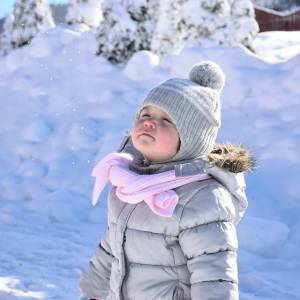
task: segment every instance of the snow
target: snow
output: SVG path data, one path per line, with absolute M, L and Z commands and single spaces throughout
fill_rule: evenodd
M 142 81 L 147 80 L 154 76 L 155 74 L 155 68 L 159 63 L 159 56 L 149 51 L 144 50 L 136 53 L 132 56 L 130 60 L 127 64 L 124 70 L 124 74 L 130 79 L 137 81 Z
M 106 224 L 106 191 L 97 206 L 93 208 L 90 202 L 93 188 L 92 168 L 101 157 L 117 148 L 123 136 L 133 123 L 135 111 L 151 87 L 166 79 L 176 76 L 186 76 L 192 65 L 200 60 L 211 59 L 220 64 L 228 77 L 222 99 L 223 113 L 218 142 L 241 143 L 250 148 L 258 162 L 258 169 L 246 175 L 249 209 L 238 227 L 239 244 L 239 268 L 241 300 L 266 299 L 294 300 L 300 298 L 299 276 L 300 230 L 300 190 L 299 186 L 300 108 L 299 96 L 300 60 L 300 33 L 260 33 L 255 41 L 256 55 L 242 46 L 227 47 L 210 44 L 186 47 L 179 52 L 159 57 L 149 51 L 142 51 L 135 54 L 126 65 L 112 65 L 103 58 L 94 56 L 96 45 L 93 30 L 87 30 L 86 26 L 71 26 L 61 25 L 38 34 L 30 45 L 14 50 L 8 56 L 0 58 L 0 141 L 0 248 L 0 299 L 26 300 L 47 299 L 76 299 L 79 293 L 78 280 L 100 238 Z
M 71 0 L 68 6 L 68 8 L 66 16 L 66 21 L 72 23 L 84 23 L 91 27 L 97 27 L 101 21 L 103 17 L 102 14 L 101 5 L 101 1 L 95 0 L 81 1 L 83 0 Z
M 259 256 L 268 258 L 273 257 L 277 257 L 288 238 L 289 234 L 289 230 L 288 226 L 281 222 L 270 220 L 254 217 L 248 217 L 240 224 L 239 231 L 241 232 L 239 242 L 241 248 L 247 249 L 247 251 L 251 253 Z M 254 239 L 257 243 L 252 243 Z
M 299 31 L 288 31 L 290 32 L 282 31 L 273 31 L 271 32 L 263 32 L 259 34 L 259 38 L 254 41 L 254 47 L 257 48 L 258 55 L 262 57 L 269 62 L 275 62 L 287 60 L 293 57 L 298 54 L 299 54 L 300 50 L 299 37 Z
M 39 36 L 32 40 L 30 49 L 29 53 L 32 58 L 40 58 L 50 56 L 49 49 L 47 42 L 40 34 Z

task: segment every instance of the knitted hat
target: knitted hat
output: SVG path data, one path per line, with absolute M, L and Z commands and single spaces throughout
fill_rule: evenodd
M 225 75 L 219 66 L 212 62 L 208 61 L 204 61 L 194 65 L 189 74 L 189 79 L 173 78 L 166 81 L 151 90 L 137 112 L 136 119 L 138 119 L 141 111 L 145 106 L 152 105 L 161 109 L 169 115 L 176 127 L 180 138 L 180 149 L 170 161 L 176 161 L 202 157 L 211 152 L 215 142 L 218 130 L 221 124 L 221 113 L 220 94 L 224 86 L 225 80 Z

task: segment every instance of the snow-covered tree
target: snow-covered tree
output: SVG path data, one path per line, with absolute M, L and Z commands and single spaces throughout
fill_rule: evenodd
M 7 16 L 6 17 L 4 21 L 2 31 L 0 34 L 0 55 L 4 55 L 8 53 L 11 49 L 12 47 L 10 41 L 10 39 L 12 31 L 12 27 L 14 20 L 14 16 L 15 15 L 11 14 Z
M 229 43 L 234 43 L 236 42 L 241 43 L 248 47 L 248 48 L 253 49 L 253 39 L 258 34 L 259 28 L 255 18 L 255 14 L 253 5 L 251 0 L 234 0 L 231 6 L 231 17 L 230 19 L 231 23 L 227 27 L 230 33 L 227 35 L 232 37 L 231 41 L 229 38 Z
M 97 30 L 98 49 L 97 54 L 104 56 L 114 63 L 123 62 L 130 58 L 134 52 L 141 50 L 150 50 L 158 54 L 162 54 L 180 50 L 184 45 L 191 44 L 200 44 L 205 40 L 213 40 L 217 43 L 222 44 L 229 44 L 242 43 L 251 49 L 252 45 L 252 40 L 258 31 L 258 26 L 255 19 L 254 8 L 251 0 L 166 0 L 162 1 L 154 0 L 105 0 L 103 7 L 103 14 L 104 18 Z
M 97 29 L 96 38 L 98 47 L 97 54 L 102 56 L 106 58 L 110 61 L 114 63 L 122 62 L 128 59 L 132 54 L 138 50 L 136 43 L 137 35 L 136 24 L 130 17 L 128 13 L 125 9 L 121 2 L 114 1 L 113 3 L 109 3 L 106 1 L 103 6 L 103 20 Z
M 178 0 L 166 0 L 159 2 L 157 10 L 156 23 L 152 37 L 151 42 L 151 50 L 157 54 L 161 54 L 178 50 L 181 45 L 181 40 L 182 34 L 178 25 L 180 20 L 180 16 L 181 6 Z
M 7 21 L 5 32 L 4 34 L 5 36 L 5 44 L 4 48 L 8 49 L 20 47 L 27 44 L 42 30 L 50 27 L 54 27 L 54 22 L 52 17 L 51 12 L 46 0 L 16 0 L 14 6 L 13 13 L 13 17 L 8 17 L 11 19 Z
M 228 0 L 205 0 L 201 1 L 193 0 L 182 0 L 181 11 L 181 18 L 179 22 L 179 28 L 182 35 L 181 38 L 184 43 L 187 44 L 201 43 L 201 40 L 206 39 L 212 38 L 216 31 L 221 30 L 227 26 L 228 18 L 230 15 L 230 4 Z
M 201 1 L 193 0 L 183 0 L 182 5 L 182 17 L 179 23 L 180 32 L 184 44 L 200 44 L 203 39 L 213 40 L 220 44 L 226 44 L 243 43 L 246 47 L 251 47 L 251 42 L 258 31 L 258 26 L 255 19 L 254 8 L 251 0 L 205 0 Z
M 101 3 L 102 5 L 102 0 L 70 0 L 67 11 L 66 18 L 67 23 L 71 24 L 78 23 L 82 23 L 87 25 L 90 27 L 97 27 L 100 23 L 103 17 L 102 14 L 102 10 Z
M 150 50 L 150 45 L 155 22 L 154 18 L 156 1 L 144 0 L 135 1 L 133 0 L 108 0 L 103 3 L 103 16 L 104 18 L 97 29 L 97 41 L 98 45 L 97 54 L 105 57 L 112 62 L 115 63 L 123 62 L 127 60 L 136 52 L 140 50 Z
M 125 0 L 124 2 L 126 11 L 128 12 L 131 19 L 136 23 L 136 27 L 138 39 L 138 43 L 142 50 L 149 50 L 151 46 L 151 42 L 154 30 L 157 22 L 158 8 L 158 0 Z

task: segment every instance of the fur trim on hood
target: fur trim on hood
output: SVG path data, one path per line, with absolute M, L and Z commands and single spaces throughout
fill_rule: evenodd
M 207 156 L 209 163 L 214 165 L 226 171 L 234 173 L 253 171 L 256 166 L 256 161 L 248 149 L 244 148 L 242 145 L 230 144 L 215 144 L 215 145 L 211 153 Z

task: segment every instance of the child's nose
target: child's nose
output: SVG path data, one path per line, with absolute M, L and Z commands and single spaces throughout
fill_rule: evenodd
M 143 124 L 145 128 L 146 127 L 155 128 L 156 124 L 155 126 L 155 121 L 152 119 L 149 119 L 145 120 Z

